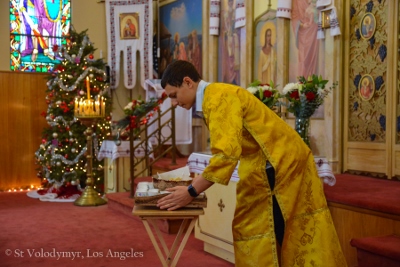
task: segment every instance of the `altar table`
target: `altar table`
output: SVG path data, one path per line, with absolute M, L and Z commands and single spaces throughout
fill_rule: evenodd
M 234 264 L 235 262 L 232 231 L 231 227 L 236 205 L 236 185 L 239 180 L 238 171 L 236 167 L 227 186 L 215 183 L 214 185 L 207 189 L 207 206 L 204 210 L 205 214 L 200 217 L 195 229 L 195 237 L 204 242 L 204 251 L 205 251 L 230 262 Z M 200 152 L 198 153 L 193 153 L 189 156 L 187 165 L 188 165 L 191 173 L 202 173 L 204 169 L 208 166 L 211 156 L 211 152 Z M 322 157 L 314 157 L 319 176 L 324 182 L 331 186 L 335 184 L 336 180 L 326 159 Z
M 192 173 L 202 173 L 206 166 L 208 166 L 211 156 L 211 152 L 194 152 L 189 156 L 188 161 L 188 165 Z M 323 182 L 331 186 L 332 186 L 336 183 L 336 179 L 328 162 L 326 158 L 314 156 L 315 161 L 319 176 Z M 236 167 L 231 177 L 231 181 L 235 182 L 239 181 L 238 171 L 238 167 Z
M 104 140 L 101 147 L 97 157 L 98 160 L 102 160 L 104 158 L 109 158 L 113 160 L 114 160 L 120 157 L 130 157 L 130 145 L 129 141 L 121 141 L 121 145 L 115 145 L 117 144 L 113 141 L 109 140 Z M 135 149 L 134 153 L 135 157 L 144 157 L 145 155 L 145 150 L 146 148 L 142 147 L 139 147 Z M 152 146 L 151 142 L 148 142 L 147 146 L 147 152 L 148 151 L 152 151 Z M 134 141 L 134 147 L 140 142 L 138 141 Z M 151 153 L 148 155 L 152 158 L 154 158 L 153 154 Z
M 183 208 L 173 211 L 161 210 L 157 207 L 147 207 L 135 205 L 133 211 L 133 215 L 140 217 L 143 223 L 152 243 L 161 262 L 163 267 L 167 267 L 169 266 L 174 267 L 177 263 L 199 216 L 204 214 L 204 210 L 201 208 Z M 183 220 L 175 239 L 170 249 L 168 249 L 167 245 L 158 226 L 156 221 L 160 219 L 181 219 Z M 161 245 L 163 252 L 160 248 L 158 241 Z M 155 232 L 156 236 L 154 235 L 153 231 Z M 183 238 L 181 240 L 182 234 Z M 149 226 L 152 225 L 152 228 Z

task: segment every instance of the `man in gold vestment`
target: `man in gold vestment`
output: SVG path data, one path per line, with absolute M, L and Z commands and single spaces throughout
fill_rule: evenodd
M 201 175 L 197 176 L 189 187 L 180 186 L 169 189 L 172 193 L 158 201 L 158 206 L 162 209 L 174 210 L 189 204 L 194 197 L 216 183 L 227 185 L 236 166 L 239 162 L 238 172 L 240 179 L 237 185 L 237 195 L 235 215 L 232 224 L 236 266 L 258 266 L 262 267 L 275 266 L 321 266 L 325 267 L 334 266 L 340 267 L 347 266 L 330 214 L 311 151 L 295 131 L 285 122 L 247 90 L 235 85 L 219 83 L 208 83 L 203 80 L 191 63 L 184 61 L 176 61 L 168 66 L 163 75 L 161 84 L 173 104 L 189 110 L 194 105 L 197 112 L 201 111 L 210 133 L 210 137 L 212 157 L 209 164 Z

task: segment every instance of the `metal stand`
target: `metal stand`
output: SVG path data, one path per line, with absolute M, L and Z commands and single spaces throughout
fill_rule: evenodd
M 86 157 L 87 161 L 87 173 L 86 186 L 81 196 L 73 203 L 78 206 L 96 206 L 103 205 L 107 203 L 107 201 L 100 197 L 97 192 L 93 187 L 94 181 L 92 177 L 93 176 L 92 169 L 93 148 L 92 147 L 92 135 L 93 133 L 92 124 L 97 121 L 97 117 L 88 118 L 84 118 L 80 117 L 79 119 L 87 128 L 84 133 L 87 137 L 87 153 Z

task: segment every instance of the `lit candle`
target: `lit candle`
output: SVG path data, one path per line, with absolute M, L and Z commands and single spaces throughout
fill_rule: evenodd
M 105 116 L 105 101 L 103 97 L 101 97 L 101 103 L 102 111 L 101 111 L 103 116 Z
M 75 98 L 74 109 L 74 110 L 75 115 L 78 111 L 77 109 L 78 107 L 78 102 L 77 98 Z
M 96 100 L 95 105 L 96 115 L 100 115 L 99 106 L 100 108 L 99 101 L 100 100 Z
M 81 98 L 80 107 L 80 115 L 84 115 L 84 102 Z
M 90 101 L 90 84 L 89 77 L 86 77 L 86 81 L 87 93 L 87 97 Z

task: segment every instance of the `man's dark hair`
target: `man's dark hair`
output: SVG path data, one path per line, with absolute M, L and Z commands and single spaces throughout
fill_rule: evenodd
M 164 72 L 161 81 L 161 85 L 163 89 L 168 84 L 172 86 L 180 87 L 181 86 L 183 82 L 183 78 L 187 76 L 187 77 L 191 78 L 194 82 L 197 82 L 201 80 L 201 76 L 200 75 L 194 66 L 190 62 L 182 60 L 178 60 L 173 62 L 168 65 Z

